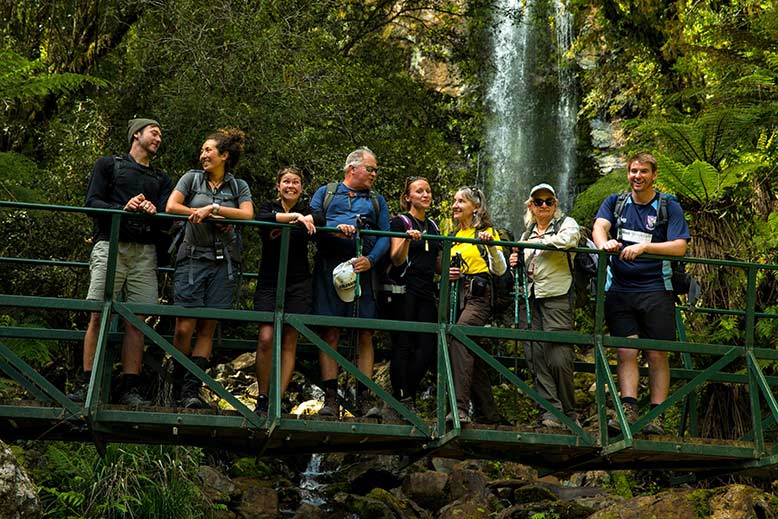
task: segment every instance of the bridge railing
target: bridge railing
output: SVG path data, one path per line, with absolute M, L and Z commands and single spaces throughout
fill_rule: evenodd
M 595 253 L 599 256 L 592 332 L 556 332 L 520 329 L 513 326 L 476 327 L 457 325 L 447 310 L 454 284 L 447 278 L 453 242 L 481 243 L 477 240 L 424 235 L 424 239 L 441 240 L 443 253 L 437 323 L 427 323 L 291 314 L 284 312 L 284 295 L 291 226 L 244 220 L 222 220 L 245 227 L 276 227 L 281 229 L 281 257 L 274 313 L 242 310 L 186 309 L 169 305 L 126 304 L 113 298 L 119 223 L 128 213 L 120 211 L 9 202 L 0 202 L 5 210 L 45 211 L 112 216 L 106 288 L 102 301 L 21 294 L 0 294 L 0 306 L 101 313 L 96 359 L 84 406 L 69 401 L 60 389 L 46 379 L 2 342 L 2 338 L 48 338 L 81 343 L 83 332 L 63 329 L 35 329 L 0 326 L 0 370 L 23 386 L 35 398 L 47 403 L 46 407 L 23 409 L 13 405 L 0 406 L 0 416 L 61 417 L 67 421 L 85 422 L 97 438 L 107 422 L 130 425 L 145 420 L 176 426 L 247 427 L 264 431 L 265 443 L 278 431 L 314 429 L 318 431 L 419 439 L 427 450 L 444 449 L 453 441 L 544 444 L 597 449 L 600 455 L 609 456 L 637 445 L 641 431 L 651 420 L 674 406 L 684 406 L 684 426 L 688 415 L 692 434 L 695 430 L 694 398 L 704 381 L 721 381 L 748 386 L 752 426 L 742 448 L 686 443 L 680 438 L 672 439 L 672 450 L 691 454 L 722 453 L 760 463 L 772 463 L 777 453 L 765 443 L 765 430 L 778 421 L 778 406 L 771 390 L 778 382 L 778 377 L 765 376 L 760 361 L 778 360 L 778 351 L 756 344 L 756 320 L 778 318 L 776 314 L 758 311 L 756 293 L 758 273 L 778 269 L 776 265 L 686 257 L 683 261 L 742 271 L 745 278 L 745 310 L 678 306 L 679 341 L 619 338 L 608 335 L 604 325 L 604 290 L 608 252 L 582 248 L 570 249 L 580 253 Z M 169 340 L 136 315 L 202 318 L 274 324 L 269 414 L 262 419 L 174 347 Z M 238 412 L 238 416 L 221 416 L 173 411 L 148 413 L 109 408 L 110 367 L 108 348 L 111 316 L 119 315 L 139 329 L 151 342 L 192 373 Z M 293 327 L 314 346 L 336 360 L 343 369 L 404 417 L 406 424 L 296 420 L 282 416 L 280 388 L 281 331 L 285 324 Z M 315 329 L 324 326 L 388 331 L 412 330 L 437 335 L 437 406 L 434 422 L 429 423 L 359 371 L 356 365 L 321 339 Z M 537 393 L 510 364 L 481 345 L 484 341 L 539 341 L 592 347 L 594 363 L 588 367 L 596 376 L 597 427 L 581 427 Z M 448 351 L 449 338 L 455 338 L 537 406 L 555 416 L 565 427 L 566 431 L 510 430 L 503 428 L 463 427 L 458 418 Z M 619 347 L 680 353 L 684 367 L 672 369 L 673 390 L 667 400 L 630 425 L 613 395 L 618 394 L 608 349 Z M 681 312 L 742 317 L 745 337 L 742 345 L 687 341 Z M 0 265 L 34 264 L 81 267 L 84 263 L 34 258 L 1 257 Z M 493 242 L 510 247 L 555 250 L 535 243 Z M 623 432 L 609 433 L 607 408 L 612 411 Z M 362 230 L 361 235 L 404 237 L 403 233 Z M 702 368 L 695 368 L 692 359 L 715 360 Z M 735 373 L 726 370 L 738 360 L 745 365 Z M 182 219 L 186 217 L 161 214 L 152 218 Z M 255 338 L 248 340 L 246 349 L 254 349 Z M 337 232 L 337 229 L 321 228 L 317 232 Z M 452 410 L 453 421 L 446 422 L 446 415 Z M 523 310 L 514 304 L 514 312 Z

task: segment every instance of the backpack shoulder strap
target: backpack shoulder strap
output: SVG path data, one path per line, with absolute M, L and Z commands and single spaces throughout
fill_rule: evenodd
M 402 214 L 398 214 L 398 216 L 401 220 L 402 221 L 406 231 L 412 229 L 413 226 L 411 221 L 407 216 L 407 215 L 400 213 Z
M 655 225 L 658 226 L 667 224 L 669 219 L 668 212 L 668 206 L 672 196 L 671 194 L 659 192 L 659 198 L 657 202 L 657 219 Z
M 628 191 L 622 191 L 619 195 L 614 206 L 613 215 L 616 227 L 618 225 L 621 217 L 625 206 L 629 198 L 630 192 Z
M 380 213 L 380 204 L 378 200 L 377 194 L 371 189 L 370 188 L 369 193 L 375 212 L 375 217 L 377 223 Z
M 324 213 L 326 214 L 327 209 L 336 193 L 339 182 L 334 180 L 326 185 L 326 190 L 324 199 L 322 203 L 322 208 Z
M 439 236 L 440 234 L 440 230 L 436 222 L 431 218 L 427 218 L 428 222 L 432 225 L 432 228 L 436 231 Z

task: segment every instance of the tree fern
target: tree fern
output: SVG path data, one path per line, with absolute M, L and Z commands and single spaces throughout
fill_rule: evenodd
M 97 86 L 106 86 L 107 82 L 99 78 L 85 75 L 70 73 L 51 74 L 46 71 L 46 67 L 41 58 L 31 61 L 7 49 L 0 49 L 0 71 L 5 71 L 0 74 L 0 102 L 7 104 L 43 96 L 73 91 L 87 83 Z
M 720 198 L 726 189 L 737 185 L 740 179 L 731 168 L 721 172 L 711 164 L 700 160 L 696 160 L 687 165 L 679 163 L 660 153 L 656 153 L 660 173 L 657 184 L 663 191 L 671 192 L 680 198 L 692 202 L 699 207 L 703 207 Z

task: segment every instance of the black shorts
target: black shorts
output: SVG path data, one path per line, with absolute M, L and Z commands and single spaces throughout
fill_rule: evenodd
M 673 294 L 669 291 L 654 292 L 627 293 L 619 292 L 607 292 L 605 299 L 605 319 L 611 335 L 618 337 L 627 337 L 636 335 L 642 338 L 662 340 L 676 340 L 675 307 Z
M 311 310 L 312 300 L 312 291 L 310 278 L 305 279 L 287 284 L 285 292 L 284 309 L 285 313 L 305 314 L 309 314 Z M 254 311 L 262 311 L 273 312 L 275 309 L 276 285 L 264 285 L 260 284 L 255 292 L 254 299 Z

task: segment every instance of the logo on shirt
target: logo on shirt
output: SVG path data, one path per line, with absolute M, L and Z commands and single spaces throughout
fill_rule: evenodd
M 646 228 L 649 230 L 653 230 L 655 227 L 657 216 L 647 216 L 646 219 Z

